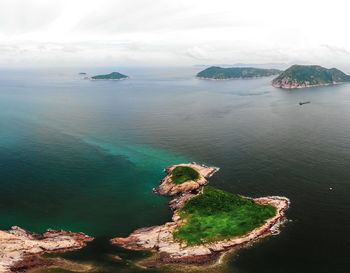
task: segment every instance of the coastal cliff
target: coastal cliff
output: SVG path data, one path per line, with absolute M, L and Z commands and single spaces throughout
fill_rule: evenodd
M 86 242 L 92 241 L 94 238 L 88 236 L 82 233 L 77 233 L 55 229 L 50 229 L 46 232 L 42 234 L 32 233 L 14 225 L 11 229 L 6 231 L 0 229 L 0 273 L 17 272 L 24 272 L 29 269 L 38 266 L 42 266 L 42 261 L 37 257 L 46 252 L 54 252 L 56 251 L 61 252 L 75 250 L 81 248 L 86 245 Z
M 289 199 L 282 197 L 265 197 L 253 199 L 224 192 L 211 187 L 203 187 L 207 182 L 206 178 L 208 178 L 219 169 L 212 167 L 208 167 L 194 163 L 169 166 L 165 170 L 168 174 L 154 192 L 167 196 L 176 196 L 168 203 L 174 212 L 171 222 L 168 222 L 163 225 L 137 229 L 126 238 L 122 238 L 118 237 L 111 240 L 111 244 L 117 244 L 125 248 L 136 250 L 150 250 L 155 253 L 154 257 L 143 262 L 142 265 L 148 267 L 161 266 L 167 264 L 187 264 L 202 265 L 215 263 L 225 252 L 250 244 L 258 239 L 269 235 L 278 233 L 278 226 L 283 220 L 284 212 L 289 206 Z M 233 236 L 228 236 L 223 233 L 219 233 L 213 238 L 203 238 L 199 240 L 184 240 L 188 234 L 185 237 L 180 234 L 185 226 L 189 225 L 194 216 L 186 217 L 184 209 L 191 203 L 200 203 L 199 197 L 204 197 L 203 203 L 209 207 L 203 207 L 206 214 L 208 211 L 208 218 L 202 218 L 203 222 L 213 216 L 214 216 L 214 223 L 220 224 L 220 218 L 211 214 L 210 210 L 217 207 L 224 206 L 227 200 L 233 207 L 235 202 L 239 202 L 238 207 L 251 208 L 250 215 L 256 207 L 261 212 L 269 210 L 274 212 L 270 216 L 261 219 L 266 219 L 257 224 L 248 232 L 239 232 Z M 189 166 L 198 171 L 200 175 L 197 181 L 187 181 L 182 184 L 189 183 L 184 187 L 179 187 L 172 182 L 172 171 L 180 166 Z M 256 220 L 247 218 L 236 223 L 232 222 L 228 228 L 232 228 L 235 224 L 239 225 L 245 225 L 246 220 L 254 222 Z M 213 196 L 218 196 L 218 202 L 214 202 L 209 198 L 211 192 Z M 198 227 L 189 232 L 190 236 L 198 231 Z M 227 207 L 223 207 L 223 213 L 227 213 Z M 209 230 L 216 228 L 210 224 Z M 235 211 L 231 216 L 235 215 Z

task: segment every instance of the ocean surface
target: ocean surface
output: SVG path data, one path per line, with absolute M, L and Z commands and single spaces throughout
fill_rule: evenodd
M 230 257 L 220 271 L 238 273 L 342 273 L 350 271 L 350 92 L 350 84 L 298 90 L 282 90 L 270 86 L 271 78 L 247 80 L 214 81 L 198 80 L 193 77 L 200 69 L 190 68 L 108 68 L 21 70 L 0 70 L 0 229 L 9 229 L 13 224 L 35 232 L 43 232 L 50 227 L 86 233 L 97 238 L 87 248 L 62 255 L 70 259 L 91 263 L 101 268 L 99 272 L 161 272 L 161 270 L 143 270 L 134 266 L 132 262 L 148 254 L 144 252 L 128 251 L 108 244 L 108 239 L 118 236 L 126 236 L 136 228 L 160 224 L 170 220 L 172 214 L 167 205 L 168 199 L 151 193 L 165 175 L 163 171 L 168 165 L 193 161 L 219 167 L 220 171 L 209 180 L 211 185 L 230 192 L 252 197 L 272 195 L 287 196 L 292 202 L 286 214 L 290 221 L 285 224 L 278 236 L 270 236 Z M 86 81 L 78 73 L 82 71 L 92 75 L 117 71 L 130 76 L 128 81 Z M 298 106 L 299 101 L 311 101 L 310 105 Z M 124 261 L 114 261 L 112 255 L 119 255 Z M 57 270 L 49 272 L 70 272 Z

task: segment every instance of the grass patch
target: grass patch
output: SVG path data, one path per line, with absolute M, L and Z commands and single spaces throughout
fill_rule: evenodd
M 244 234 L 262 225 L 266 219 L 270 218 L 276 215 L 276 208 L 270 205 L 262 205 L 258 204 L 252 199 L 245 199 L 238 195 L 229 193 L 209 186 L 204 188 L 204 193 L 189 200 L 180 210 L 180 216 L 184 219 L 188 220 L 186 224 L 178 229 L 173 235 L 177 239 L 187 241 L 187 245 L 195 245 L 225 239 Z
M 181 184 L 187 181 L 192 180 L 197 180 L 199 177 L 199 173 L 194 169 L 190 167 L 186 166 L 178 166 L 174 168 L 171 173 L 171 179 L 174 184 Z

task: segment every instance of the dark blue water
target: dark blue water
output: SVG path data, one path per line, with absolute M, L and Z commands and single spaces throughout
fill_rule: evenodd
M 2 70 L 0 74 L 0 229 L 6 229 L 15 224 L 38 233 L 52 227 L 84 232 L 99 239 L 85 250 L 69 255 L 74 259 L 106 264 L 106 254 L 111 253 L 118 254 L 126 259 L 137 259 L 141 254 L 116 248 L 111 249 L 106 242 L 112 236 L 126 236 L 135 228 L 163 223 L 171 218 L 166 198 L 154 195 L 150 192 L 164 176 L 163 170 L 166 166 L 180 162 L 195 161 L 220 167 L 220 171 L 210 181 L 211 185 L 232 192 L 254 197 L 269 195 L 281 195 L 290 197 L 292 204 L 286 215 L 292 220 L 283 229 L 280 235 L 265 239 L 248 249 L 241 250 L 238 255 L 230 259 L 223 271 L 240 273 L 315 272 L 347 272 L 349 267 L 350 193 L 350 170 L 347 165 L 350 160 L 350 84 L 299 90 L 283 90 L 270 87 L 271 78 L 250 80 L 210 81 L 197 80 L 193 76 L 197 71 L 193 69 L 124 68 L 118 72 L 129 75 L 132 79 L 124 81 L 85 81 L 77 74 L 82 69 L 40 70 Z M 106 272 L 132 272 L 137 270 L 127 263 L 107 262 Z M 91 74 L 112 72 L 116 68 L 84 69 Z M 299 106 L 298 102 L 310 100 L 311 104 Z

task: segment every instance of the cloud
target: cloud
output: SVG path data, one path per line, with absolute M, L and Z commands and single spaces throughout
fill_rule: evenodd
M 257 0 L 238 1 L 226 0 L 205 0 L 199 1 L 177 0 L 135 0 L 131 1 L 113 0 L 59 0 L 0 0 L 0 65 L 23 64 L 44 65 L 53 64 L 74 65 L 85 62 L 110 64 L 119 63 L 134 65 L 144 64 L 155 65 L 178 65 L 232 63 L 294 62 L 335 64 L 349 62 L 350 38 L 347 34 L 349 2 L 340 0 L 333 0 L 332 5 L 323 0 L 288 0 L 284 1 L 272 0 L 261 1 Z
M 4 34 L 10 37 L 15 37 L 16 35 L 20 35 L 24 34 L 28 32 L 37 30 L 49 24 L 58 17 L 61 12 L 63 7 L 62 2 L 58 1 L 34 0 L 27 1 L 19 0 L 2 0 L 0 3 L 0 33 Z
M 321 45 L 326 48 L 330 51 L 331 54 L 340 55 L 350 55 L 350 50 L 349 50 L 344 47 L 333 45 L 323 44 L 325 45 Z
M 193 46 L 195 47 L 191 47 L 186 50 L 185 55 L 198 60 L 208 60 L 209 58 L 209 54 L 208 50 L 198 46 Z

